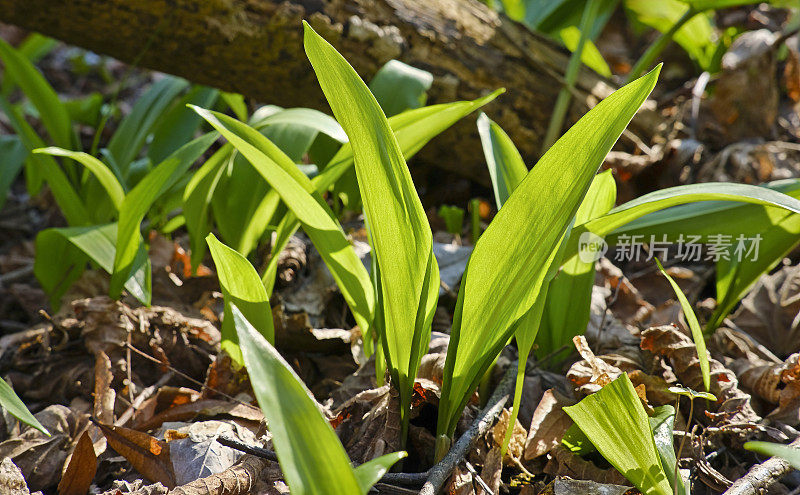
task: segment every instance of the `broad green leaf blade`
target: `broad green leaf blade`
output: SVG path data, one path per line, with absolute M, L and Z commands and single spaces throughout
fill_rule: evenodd
M 612 74 L 611 70 L 596 45 L 590 40 L 585 40 L 581 55 L 581 62 L 602 76 L 610 78 Z M 580 34 L 580 29 L 576 26 L 569 26 L 562 29 L 558 32 L 557 36 L 568 50 L 574 52 L 579 44 Z
M 222 346 L 237 362 L 241 362 L 241 352 L 237 346 L 239 343 L 231 309 L 234 303 L 270 344 L 274 341 L 274 330 L 269 297 L 260 281 L 260 278 L 250 262 L 239 253 L 220 242 L 210 233 L 206 239 L 214 261 L 224 298 L 224 315 L 222 325 Z
M 430 335 L 430 326 L 438 297 L 439 283 L 438 267 L 432 250 L 432 234 L 398 142 L 377 102 L 357 73 L 333 47 L 304 22 L 304 42 L 306 52 L 335 116 L 349 136 L 365 214 L 370 227 L 373 252 L 380 269 L 386 337 L 383 343 L 392 376 L 400 393 L 403 436 L 406 432 L 413 384 L 420 361 L 427 348 Z
M 295 165 L 290 158 L 286 156 L 263 135 L 245 124 L 223 114 L 193 107 L 199 114 L 217 130 L 242 154 L 274 189 L 302 224 L 304 229 L 325 262 L 359 325 L 368 329 L 374 309 L 374 300 L 368 274 L 329 208 L 320 195 L 314 192 L 312 183 Z
M 282 124 L 287 124 L 305 127 L 325 134 L 341 143 L 345 143 L 348 139 L 346 134 L 337 121 L 328 115 L 316 110 L 308 108 L 297 108 L 281 109 L 278 107 L 269 107 L 274 110 L 267 114 L 256 112 L 250 120 L 249 124 L 253 127 L 260 130 L 265 127 Z
M 484 97 L 471 101 L 464 101 L 430 106 L 406 112 L 389 118 L 389 123 L 396 137 L 405 158 L 409 159 L 434 137 L 465 116 L 496 98 L 503 90 L 498 90 Z M 336 154 L 321 173 L 312 179 L 315 191 L 321 194 L 327 190 L 353 166 L 352 148 L 347 142 Z M 277 260 L 276 254 L 281 252 L 291 236 L 299 227 L 299 222 L 294 221 L 281 221 L 277 231 L 277 239 L 284 239 L 285 243 L 275 243 L 271 252 L 271 260 L 262 278 L 269 287 L 274 282 L 274 277 L 270 275 L 275 272 Z M 260 227 L 259 238 L 266 228 L 266 223 Z M 272 218 L 272 214 L 265 213 L 263 217 Z M 265 196 L 264 203 L 269 199 Z M 267 196 L 274 192 L 270 191 Z
M 697 11 L 716 10 L 733 7 L 752 4 L 761 3 L 760 1 L 756 0 L 682 0 L 680 1 L 691 6 Z
M 744 448 L 767 456 L 776 456 L 786 461 L 795 469 L 800 470 L 800 449 L 788 445 L 784 445 L 770 442 L 756 441 L 749 441 L 744 444 Z
M 17 136 L 0 136 L 0 157 L 2 157 L 3 165 L 0 169 L 0 209 L 4 205 L 11 187 L 16 179 L 26 160 L 28 153 L 21 139 Z
M 35 107 L 43 124 L 54 144 L 60 147 L 69 149 L 73 147 L 73 132 L 68 112 L 56 93 L 31 61 L 4 40 L 0 39 L 0 57 L 4 64 L 5 71 L 19 87 Z
M 371 487 L 383 477 L 395 463 L 407 456 L 406 451 L 401 451 L 383 455 L 383 456 L 371 460 L 355 468 L 355 475 L 361 490 L 362 495 L 368 493 Z
M 122 289 L 122 282 L 128 278 L 137 253 L 142 243 L 140 225 L 153 203 L 176 182 L 218 137 L 213 131 L 182 146 L 145 176 L 126 196 L 120 209 L 119 226 L 119 234 L 116 246 L 110 290 L 112 297 L 118 297 Z M 145 305 L 150 305 L 150 287 L 147 288 Z
M 481 113 L 478 118 L 477 125 L 493 188 L 498 209 L 502 206 L 517 186 L 527 176 L 528 170 L 520 154 L 509 137 L 500 126 L 488 118 L 485 114 Z
M 427 93 L 433 82 L 433 74 L 411 66 L 397 60 L 390 60 L 381 67 L 369 83 L 369 88 L 387 117 L 393 116 L 410 109 L 414 109 L 424 105 L 427 98 Z
M 658 453 L 665 473 L 669 480 L 670 485 L 674 488 L 677 481 L 678 486 L 674 493 L 681 495 L 691 495 L 690 491 L 679 472 L 676 481 L 676 468 L 677 460 L 674 445 L 674 432 L 675 408 L 670 405 L 664 405 L 654 409 L 654 415 L 648 418 L 656 447 Z
M 191 141 L 203 121 L 197 114 L 185 106 L 189 104 L 194 104 L 203 107 L 213 107 L 219 96 L 219 90 L 202 86 L 193 86 L 188 93 L 181 98 L 165 113 L 160 116 L 153 130 L 153 138 L 148 147 L 147 155 L 153 163 L 160 163 L 183 145 Z
M 591 296 L 595 273 L 594 268 L 595 256 L 586 259 L 585 252 L 565 260 L 560 271 L 549 284 L 540 331 L 537 337 L 537 354 L 541 357 L 548 355 L 569 344 L 574 336 L 584 332 L 589 321 Z M 575 223 L 580 224 L 607 213 L 614 205 L 616 198 L 616 184 L 610 171 L 605 171 L 595 177 L 583 201 L 576 214 Z M 551 361 L 556 365 L 560 360 L 556 358 Z
M 119 210 L 125 197 L 125 193 L 123 188 L 109 167 L 98 159 L 86 153 L 82 152 L 71 151 L 56 147 L 49 147 L 34 150 L 33 153 L 65 157 L 72 159 L 82 164 L 95 176 L 107 193 L 117 211 Z
M 29 60 L 32 64 L 36 64 L 42 58 L 52 51 L 58 42 L 54 39 L 42 35 L 34 32 L 28 35 L 16 48 L 18 52 Z M 16 83 L 10 74 L 7 71 L 3 76 L 0 86 L 0 95 L 7 96 L 15 89 Z
M 60 304 L 60 299 L 73 283 L 80 277 L 89 261 L 94 263 L 111 275 L 113 270 L 115 247 L 117 239 L 117 223 L 107 225 L 45 229 L 36 236 L 36 255 L 34 265 L 34 273 L 42 287 L 49 296 L 51 305 L 56 309 Z M 149 258 L 142 244 L 135 255 L 129 277 L 124 281 L 124 285 L 130 294 L 145 305 L 148 298 L 150 282 L 150 267 Z
M 210 206 L 218 184 L 233 153 L 233 146 L 227 142 L 209 158 L 192 176 L 184 191 L 183 200 L 183 210 L 190 243 L 192 271 L 196 271 L 206 252 L 206 244 L 205 239 L 211 230 L 211 223 L 209 219 Z
M 563 409 L 584 433 L 608 462 L 610 463 L 645 495 L 671 495 L 673 491 L 661 462 L 650 426 L 648 417 L 626 373 L 623 373 L 620 377 L 597 392 L 585 398 L 577 404 Z
M 668 281 L 673 289 L 678 300 L 692 334 L 692 338 L 695 344 L 698 355 L 704 386 L 706 392 L 710 391 L 710 371 L 709 358 L 705 343 L 705 339 L 696 316 L 692 307 L 683 292 L 671 276 L 666 272 L 658 259 L 654 258 L 659 269 L 662 274 Z
M 234 113 L 239 120 L 246 121 L 248 114 L 248 109 L 243 95 L 236 93 L 222 92 L 221 97 L 222 99 Z
M 32 414 L 6 381 L 0 378 L 0 406 L 7 411 L 13 416 L 22 422 L 33 427 L 46 435 L 51 436 L 47 430 Z
M 330 425 L 324 418 L 305 385 L 272 345 L 251 325 L 236 306 L 232 304 L 231 312 L 247 369 L 257 399 L 268 425 L 283 474 L 292 492 L 299 494 L 330 494 L 353 495 L 363 492 L 345 451 Z
M 458 419 L 468 398 L 492 361 L 511 336 L 515 322 L 531 308 L 539 293 L 548 271 L 548 262 L 581 203 L 600 164 L 656 83 L 659 68 L 620 89 L 593 108 L 558 140 L 545 154 L 516 189 L 477 242 L 462 279 L 463 302 L 456 310 L 446 364 L 440 408 L 439 435 L 452 436 Z
M 130 172 L 129 167 L 138 154 L 157 121 L 174 101 L 175 97 L 188 86 L 188 82 L 182 79 L 170 76 L 166 76 L 153 84 L 136 102 L 130 114 L 123 118 L 108 144 L 108 149 L 114 157 L 126 180 L 130 178 Z

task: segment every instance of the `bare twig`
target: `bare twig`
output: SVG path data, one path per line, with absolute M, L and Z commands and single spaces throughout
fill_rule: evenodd
M 515 362 L 509 366 L 503 378 L 490 398 L 486 406 L 467 431 L 462 435 L 444 458 L 430 470 L 428 479 L 420 492 L 420 495 L 435 495 L 442 487 L 454 469 L 462 460 L 468 452 L 476 438 L 486 433 L 496 417 L 502 410 L 511 395 L 515 382 L 517 364 Z
M 772 457 L 762 463 L 754 465 L 747 474 L 732 484 L 728 490 L 722 495 L 755 495 L 767 490 L 769 487 L 792 469 L 788 462 L 778 457 Z M 800 437 L 788 444 L 793 447 L 800 447 Z

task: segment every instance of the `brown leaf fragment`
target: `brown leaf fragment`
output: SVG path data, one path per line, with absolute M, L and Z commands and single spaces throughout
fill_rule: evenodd
M 467 470 L 457 466 L 453 471 L 442 492 L 451 495 L 475 495 L 475 491 L 473 477 Z
M 148 431 L 159 427 L 166 422 L 179 422 L 188 421 L 198 416 L 209 417 L 224 415 L 257 423 L 263 420 L 263 415 L 258 407 L 221 400 L 207 399 L 202 399 L 191 403 L 178 405 L 165 410 L 146 420 L 135 425 L 135 429 L 142 431 Z
M 351 460 L 356 463 L 361 464 L 384 454 L 400 450 L 400 416 L 399 397 L 393 387 L 385 386 L 360 393 L 344 404 L 335 413 L 339 424 L 336 430 Z
M 564 434 L 573 422 L 563 410 L 563 407 L 574 405 L 575 401 L 565 396 L 553 389 L 549 389 L 544 394 L 533 415 L 525 447 L 524 459 L 528 461 L 545 454 L 561 443 Z
M 231 467 L 220 473 L 201 478 L 171 490 L 169 495 L 247 495 L 251 493 L 263 493 L 256 490 L 263 472 L 269 465 L 276 464 L 256 456 L 245 454 Z
M 582 395 L 588 395 L 597 391 L 621 375 L 622 371 L 615 366 L 608 363 L 593 353 L 584 336 L 580 335 L 572 338 L 576 348 L 583 359 L 573 364 L 567 373 L 567 378 L 575 387 L 577 392 Z
M 76 446 L 67 462 L 66 468 L 58 487 L 58 491 L 59 495 L 84 495 L 88 492 L 97 470 L 97 458 L 94 450 L 93 443 L 89 435 L 88 431 L 84 431 L 77 442 Z
M 480 474 L 481 479 L 492 489 L 491 494 L 500 494 L 500 488 L 502 469 L 502 459 L 499 446 L 494 446 L 487 454 L 482 468 Z M 480 486 L 477 491 L 478 495 L 490 495 Z
M 599 483 L 595 481 L 580 480 L 576 480 L 564 477 L 557 477 L 553 482 L 547 485 L 540 495 L 572 495 L 576 494 L 587 495 L 632 495 L 638 492 L 634 489 L 627 486 Z
M 516 418 L 515 422 L 503 461 L 508 465 L 516 465 L 514 459 L 518 460 L 523 456 L 526 438 L 526 431 Z M 503 409 L 495 425 L 492 430 L 493 447 L 500 447 L 503 443 L 511 416 L 511 409 Z
M 116 397 L 116 392 L 111 386 L 113 379 L 113 374 L 111 368 L 111 362 L 108 356 L 101 350 L 97 352 L 94 370 L 95 383 L 94 386 L 94 405 L 93 409 L 94 417 L 103 423 L 110 424 L 114 422 L 114 405 Z
M 22 473 L 9 457 L 4 457 L 0 463 L 0 493 L 7 495 L 29 495 L 29 490 Z
M 641 348 L 667 358 L 679 381 L 686 387 L 700 391 L 704 388 L 697 350 L 690 337 L 680 332 L 677 327 L 666 325 L 645 330 L 642 334 Z M 750 395 L 739 389 L 736 375 L 717 360 L 709 357 L 710 375 L 710 392 L 718 398 L 717 413 L 723 414 L 713 421 L 718 425 L 755 423 L 760 421 L 760 417 L 753 409 L 750 403 Z
M 550 458 L 544 469 L 544 473 L 554 476 L 567 476 L 574 479 L 583 480 L 588 480 L 600 483 L 608 483 L 620 485 L 626 485 L 630 483 L 627 479 L 614 468 L 602 469 L 598 467 L 590 461 L 585 460 L 579 456 L 571 452 L 559 444 L 550 453 Z
M 161 483 L 169 488 L 174 488 L 176 484 L 172 464 L 169 453 L 169 444 L 143 432 L 117 426 L 111 426 L 100 423 L 96 423 L 107 438 L 108 445 L 125 458 L 148 480 Z

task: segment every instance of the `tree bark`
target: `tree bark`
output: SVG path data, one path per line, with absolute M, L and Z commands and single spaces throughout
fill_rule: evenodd
M 178 75 L 195 82 L 245 94 L 261 102 L 329 110 L 303 51 L 301 20 L 306 19 L 347 58 L 363 78 L 369 79 L 386 61 L 394 58 L 434 73 L 435 79 L 429 94 L 429 104 L 475 98 L 502 86 L 509 90 L 484 110 L 508 132 L 530 166 L 537 157 L 569 53 L 474 0 L 58 0 L 0 0 L 0 20 L 141 66 Z M 489 180 L 473 118 L 467 119 L 434 141 L 421 153 L 421 160 L 486 184 Z M 587 69 L 579 77 L 575 110 L 581 114 L 614 88 Z M 643 135 L 651 135 L 645 123 Z

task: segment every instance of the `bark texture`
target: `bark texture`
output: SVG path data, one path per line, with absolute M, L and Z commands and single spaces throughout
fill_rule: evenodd
M 568 56 L 563 50 L 474 0 L 122 0 L 0 0 L 0 19 L 130 63 L 182 76 L 192 81 L 239 92 L 263 102 L 294 106 L 328 109 L 303 50 L 301 20 L 306 18 L 314 28 L 334 45 L 367 80 L 388 60 L 395 58 L 433 73 L 436 78 L 428 100 L 433 103 L 475 98 L 501 86 L 509 90 L 484 111 L 505 128 L 531 165 L 538 153 Z M 456 126 L 427 147 L 420 157 L 425 161 L 487 184 L 488 179 L 473 118 Z M 576 110 L 582 112 L 613 89 L 587 69 L 579 77 Z

